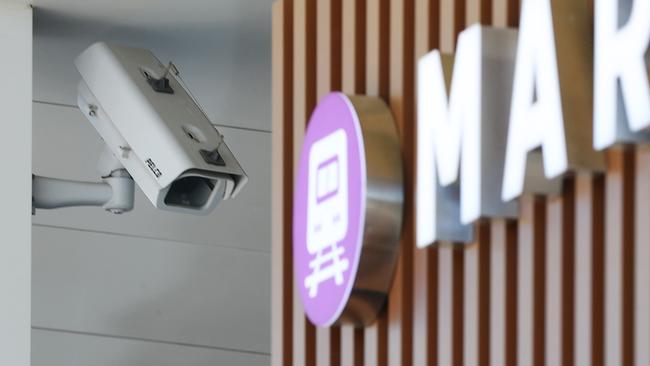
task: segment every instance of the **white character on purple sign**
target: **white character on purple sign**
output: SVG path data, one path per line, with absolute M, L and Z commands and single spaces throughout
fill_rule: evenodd
M 304 285 L 309 291 L 309 296 L 313 299 L 317 294 L 319 285 L 324 282 L 333 279 L 338 287 L 343 284 L 343 275 L 349 265 L 348 259 L 344 257 L 345 248 L 337 245 L 345 238 L 348 227 L 348 192 L 347 137 L 344 129 L 338 129 L 314 143 L 309 151 L 309 160 L 307 226 L 307 251 L 314 256 L 309 265 L 312 273 L 304 279 Z

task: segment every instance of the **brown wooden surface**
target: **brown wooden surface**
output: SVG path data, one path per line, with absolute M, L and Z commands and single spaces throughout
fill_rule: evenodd
M 342 52 L 341 37 L 342 25 L 341 0 L 318 0 L 316 4 L 317 23 L 316 38 L 316 101 L 320 100 L 331 91 L 341 89 L 341 56 Z M 336 366 L 341 364 L 341 330 L 339 326 L 329 328 L 316 328 L 316 366 Z
M 517 223 L 513 221 L 493 220 L 491 224 L 490 265 L 490 329 L 489 334 L 490 354 L 489 359 L 491 365 L 516 365 L 516 344 L 517 319 L 516 315 L 517 303 Z
M 633 347 L 633 286 L 634 260 L 633 256 L 634 234 L 634 152 L 632 148 L 623 147 L 610 150 L 608 156 L 608 170 L 606 176 L 605 225 L 606 229 L 605 246 L 605 365 L 632 365 Z
M 341 40 L 341 56 L 342 64 L 340 64 L 341 71 L 340 90 L 348 94 L 365 94 L 366 66 L 366 0 L 348 1 L 343 0 L 340 17 L 341 21 L 341 34 L 345 35 Z M 364 366 L 364 342 L 365 334 L 362 329 L 356 329 L 351 326 L 342 326 L 340 332 L 340 364 L 344 366 Z M 331 90 L 338 90 L 334 84 Z M 335 69 L 340 65 L 332 64 Z
M 414 365 L 427 365 L 436 364 L 438 357 L 438 313 L 439 309 L 438 304 L 439 283 L 438 268 L 438 247 L 431 247 L 424 249 L 415 249 L 413 256 L 413 344 L 412 348 Z M 421 57 L 430 51 L 438 47 L 440 23 L 439 18 L 439 0 L 432 1 L 428 0 L 415 0 L 415 63 Z M 418 203 L 413 202 L 413 211 Z
M 293 91 L 294 109 L 292 126 L 293 132 L 293 147 L 294 151 L 292 179 L 295 179 L 295 167 L 297 166 L 299 154 L 308 118 L 316 102 L 316 2 L 311 0 L 293 0 L 293 79 L 294 87 Z M 293 365 L 315 365 L 316 357 L 316 334 L 315 327 L 306 319 L 298 293 L 295 289 L 295 281 L 292 281 L 293 295 Z M 291 245 L 290 239 L 286 244 Z
M 388 0 L 366 0 L 366 72 L 366 95 L 383 97 L 385 101 L 388 97 L 389 77 L 388 67 L 389 63 L 389 44 L 388 40 L 390 4 Z M 364 330 L 364 365 L 373 365 L 384 366 L 388 364 L 388 311 L 383 311 L 376 323 Z
M 635 223 L 634 270 L 633 276 L 634 286 L 633 290 L 634 296 L 634 359 L 636 365 L 646 365 L 650 364 L 650 320 L 650 146 L 639 146 L 636 151 L 635 172 Z
M 273 10 L 273 37 L 272 42 L 273 82 L 273 135 L 272 158 L 273 168 L 272 201 L 274 213 L 272 223 L 272 294 L 272 327 L 274 335 L 272 339 L 272 364 L 277 365 L 289 366 L 293 364 L 292 342 L 293 336 L 293 309 L 292 286 L 293 282 L 291 237 L 291 221 L 283 218 L 291 216 L 293 183 L 293 46 L 293 2 L 289 0 L 274 3 Z
M 413 241 L 413 215 L 416 203 L 412 201 L 415 160 L 415 68 L 418 58 L 434 48 L 453 54 L 456 35 L 471 23 L 517 27 L 520 0 L 276 0 L 273 11 L 273 191 L 272 365 L 289 365 L 647 365 L 650 361 L 650 147 L 618 147 L 607 152 L 607 172 L 602 175 L 579 172 L 565 180 L 562 194 L 554 197 L 526 196 L 520 199 L 518 220 L 487 220 L 475 225 L 476 240 L 470 245 L 447 243 L 416 250 Z M 291 215 L 294 169 L 308 117 L 319 98 L 331 90 L 380 96 L 389 104 L 397 120 L 405 161 L 407 198 L 399 264 L 386 306 L 374 325 L 361 330 L 347 326 L 316 330 L 306 319 L 294 290 L 291 257 Z
M 388 366 L 412 365 L 412 343 L 413 305 L 412 288 L 414 237 L 412 199 L 414 171 L 414 125 L 413 121 L 414 111 L 414 23 L 414 0 L 390 0 L 389 39 L 389 96 L 387 101 L 395 119 L 400 137 L 404 162 L 404 190 L 405 194 L 404 211 L 404 221 L 400 243 L 400 253 L 388 299 Z

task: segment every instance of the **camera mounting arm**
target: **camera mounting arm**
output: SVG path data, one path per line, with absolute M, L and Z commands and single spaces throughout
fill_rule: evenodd
M 102 178 L 103 183 L 73 181 L 33 175 L 32 186 L 33 184 L 32 198 L 33 209 L 49 209 L 80 206 L 101 206 L 111 213 L 118 214 L 132 210 L 134 199 L 134 182 L 125 170 L 115 171 L 114 175 Z
M 36 209 L 50 209 L 81 206 L 100 206 L 111 213 L 119 214 L 133 210 L 134 201 L 134 181 L 127 171 L 123 168 L 107 148 L 97 164 L 102 174 L 102 182 L 84 182 L 44 177 L 33 175 L 32 184 L 32 213 Z

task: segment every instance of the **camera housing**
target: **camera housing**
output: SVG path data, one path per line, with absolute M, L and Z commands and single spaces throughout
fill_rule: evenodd
M 198 214 L 208 214 L 223 200 L 235 197 L 247 182 L 247 176 L 219 133 L 187 89 L 171 63 L 166 67 L 148 50 L 99 42 L 92 45 L 76 58 L 75 64 L 82 78 L 78 88 L 78 105 L 81 111 L 96 129 L 114 156 L 132 177 L 155 207 L 160 209 Z

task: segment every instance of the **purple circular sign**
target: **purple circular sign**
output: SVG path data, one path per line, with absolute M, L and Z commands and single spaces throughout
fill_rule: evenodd
M 318 326 L 330 326 L 340 317 L 349 299 L 359 266 L 365 220 L 366 174 L 366 160 L 362 133 L 358 115 L 348 97 L 342 93 L 334 92 L 326 96 L 314 110 L 308 125 L 301 153 L 294 193 L 293 232 L 293 250 L 295 277 L 305 311 L 311 322 Z

